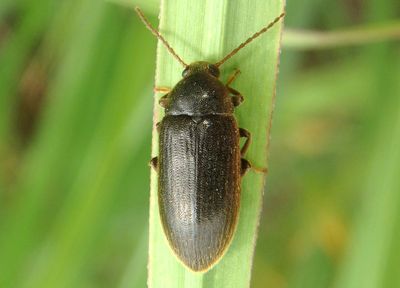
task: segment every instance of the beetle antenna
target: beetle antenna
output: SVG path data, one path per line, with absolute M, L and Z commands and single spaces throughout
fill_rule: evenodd
M 153 27 L 148 20 L 144 15 L 140 8 L 136 7 L 135 6 L 135 10 L 141 20 L 144 24 L 152 33 L 154 35 L 164 44 L 167 49 L 183 66 L 187 67 L 188 65 L 183 61 L 169 44 L 160 33 L 160 32 Z
M 245 41 L 243 42 L 237 47 L 228 54 L 221 60 L 214 64 L 218 67 L 220 66 L 230 58 L 243 48 L 262 34 L 269 30 L 272 27 L 285 16 L 285 13 L 282 13 L 266 26 L 257 32 L 255 33 Z

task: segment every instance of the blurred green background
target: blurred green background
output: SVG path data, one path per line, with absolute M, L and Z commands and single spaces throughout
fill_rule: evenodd
M 0 0 L 0 287 L 144 287 L 146 282 L 147 240 L 150 146 L 152 122 L 152 90 L 155 66 L 156 40 L 141 24 L 129 5 L 90 0 Z M 270 155 L 270 167 L 253 271 L 252 287 L 400 287 L 400 44 L 393 40 L 379 43 L 319 49 L 318 45 L 306 50 L 289 44 L 282 49 Z M 306 0 L 287 2 L 286 27 L 326 31 L 391 23 L 400 16 L 400 3 L 394 0 L 350 0 L 336 1 Z M 157 1 L 136 1 L 156 24 Z

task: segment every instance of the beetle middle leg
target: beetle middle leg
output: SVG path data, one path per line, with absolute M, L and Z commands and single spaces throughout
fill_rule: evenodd
M 239 136 L 245 138 L 246 138 L 245 142 L 242 148 L 241 149 L 241 156 L 245 156 L 244 155 L 247 151 L 251 142 L 251 135 L 249 131 L 243 128 L 239 128 Z M 241 175 L 243 176 L 246 172 L 246 171 L 252 167 L 249 161 L 243 158 L 241 160 Z
M 247 151 L 251 142 L 251 133 L 247 130 L 243 128 L 239 128 L 239 136 L 245 138 L 246 138 L 245 142 L 242 148 L 241 149 L 241 155 L 243 156 Z
M 149 163 L 152 168 L 156 171 L 158 171 L 158 157 L 153 157 L 150 161 Z
M 149 165 L 156 171 L 158 171 L 158 157 L 154 157 L 150 160 Z M 156 129 L 159 134 L 160 130 L 161 126 L 160 127 L 161 122 L 157 122 L 156 125 Z

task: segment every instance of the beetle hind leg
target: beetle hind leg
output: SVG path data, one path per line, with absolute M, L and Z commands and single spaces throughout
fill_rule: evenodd
M 243 158 L 241 158 L 241 176 L 243 176 L 252 166 L 249 161 Z
M 263 168 L 255 167 L 247 160 L 243 158 L 241 158 L 241 176 L 242 176 L 250 169 L 254 170 L 256 172 L 264 174 L 267 174 L 268 170 L 267 168 Z
M 243 176 L 250 168 L 257 172 L 265 174 L 266 172 L 267 174 L 267 168 L 263 168 L 255 167 L 247 160 L 243 158 L 241 158 L 241 175 Z M 247 130 L 243 128 L 239 128 L 239 133 L 240 137 L 246 138 L 245 142 L 242 148 L 241 149 L 241 156 L 245 156 L 244 155 L 247 151 L 251 142 L 251 133 Z

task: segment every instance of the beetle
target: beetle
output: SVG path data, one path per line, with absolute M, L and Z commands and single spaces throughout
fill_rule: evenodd
M 165 235 L 173 251 L 181 262 L 194 272 L 207 271 L 217 263 L 229 246 L 237 225 L 240 205 L 241 178 L 251 166 L 243 157 L 249 147 L 251 135 L 246 129 L 239 128 L 233 113 L 235 107 L 241 104 L 243 98 L 241 94 L 229 86 L 238 74 L 238 70 L 231 76 L 226 84 L 219 80 L 220 66 L 240 50 L 279 21 L 284 16 L 284 12 L 262 29 L 253 35 L 215 64 L 204 61 L 196 61 L 189 65 L 184 62 L 159 32 L 148 21 L 140 9 L 136 7 L 136 12 L 145 25 L 166 47 L 171 54 L 185 67 L 182 73 L 182 79 L 158 101 L 165 110 L 165 115 L 161 122 L 157 123 L 157 129 L 159 133 L 159 156 L 152 159 L 151 164 L 158 173 L 158 193 L 159 213 Z M 239 141 L 240 137 L 247 138 L 241 149 Z

